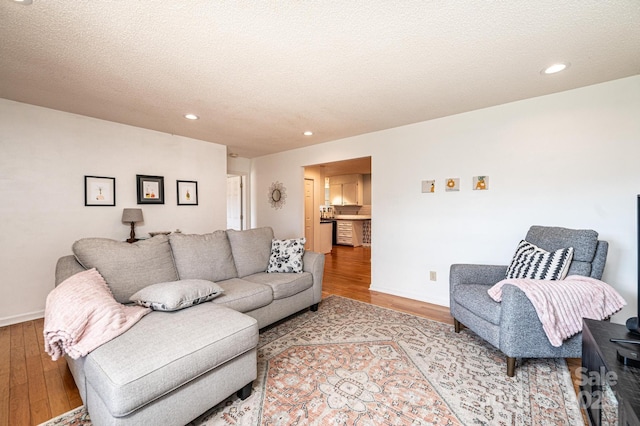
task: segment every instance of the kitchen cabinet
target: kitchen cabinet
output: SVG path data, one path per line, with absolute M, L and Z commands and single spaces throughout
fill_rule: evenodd
M 363 229 L 363 222 L 359 220 L 337 220 L 337 244 L 342 245 L 347 245 L 357 247 L 362 245 Z
M 331 253 L 332 249 L 333 241 L 333 222 L 322 222 L 320 225 L 320 252 L 326 254 Z
M 353 174 L 347 175 L 334 176 L 329 178 L 330 200 L 332 205 L 336 205 L 349 206 L 349 205 L 360 206 L 363 204 L 364 192 L 363 176 L 360 174 Z

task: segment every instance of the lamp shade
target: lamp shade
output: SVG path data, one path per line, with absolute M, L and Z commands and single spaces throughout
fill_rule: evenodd
M 142 209 L 136 208 L 125 208 L 124 210 L 123 208 L 122 222 L 127 222 L 125 223 L 134 222 L 139 222 L 143 221 L 143 216 Z

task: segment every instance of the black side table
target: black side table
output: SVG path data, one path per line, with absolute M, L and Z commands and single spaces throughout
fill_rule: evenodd
M 600 426 L 611 422 L 603 414 L 603 405 L 608 402 L 602 398 L 607 392 L 606 386 L 610 387 L 617 403 L 617 424 L 624 426 L 635 426 L 640 425 L 640 368 L 625 365 L 617 359 L 617 352 L 619 348 L 640 352 L 640 345 L 609 342 L 611 338 L 629 339 L 640 341 L 640 336 L 635 336 L 628 332 L 627 328 L 623 325 L 602 321 L 584 319 L 582 335 L 582 367 L 580 385 L 581 390 L 580 396 L 591 425 Z

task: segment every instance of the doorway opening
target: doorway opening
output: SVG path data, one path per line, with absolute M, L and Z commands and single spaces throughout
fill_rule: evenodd
M 247 229 L 247 196 L 246 175 L 241 175 L 229 174 L 227 177 L 227 229 L 242 230 Z
M 305 192 L 305 231 L 309 230 L 308 221 L 312 220 L 315 229 L 313 233 L 314 239 L 314 245 L 308 249 L 337 257 L 345 256 L 350 251 L 366 252 L 370 255 L 370 249 L 372 245 L 371 225 L 372 205 L 371 199 L 372 177 L 371 157 L 365 157 L 304 166 Z M 313 215 L 308 214 L 308 201 L 306 197 L 309 181 L 313 181 L 314 198 L 312 210 Z M 339 246 L 340 250 L 336 250 L 334 246 Z

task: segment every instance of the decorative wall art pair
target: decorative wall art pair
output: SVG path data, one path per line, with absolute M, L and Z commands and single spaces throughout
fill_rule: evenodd
M 116 206 L 116 198 L 115 177 L 85 176 L 84 182 L 85 190 L 85 206 Z M 136 175 L 137 200 L 137 204 L 165 204 L 164 185 L 164 176 Z M 197 181 L 189 181 L 177 180 L 177 205 L 198 205 Z
M 489 177 L 485 175 L 486 176 L 474 176 L 472 182 L 472 190 L 489 190 Z M 445 192 L 455 192 L 460 191 L 460 178 L 446 178 L 444 181 Z M 434 193 L 436 189 L 436 180 L 423 180 L 422 183 L 422 193 Z

